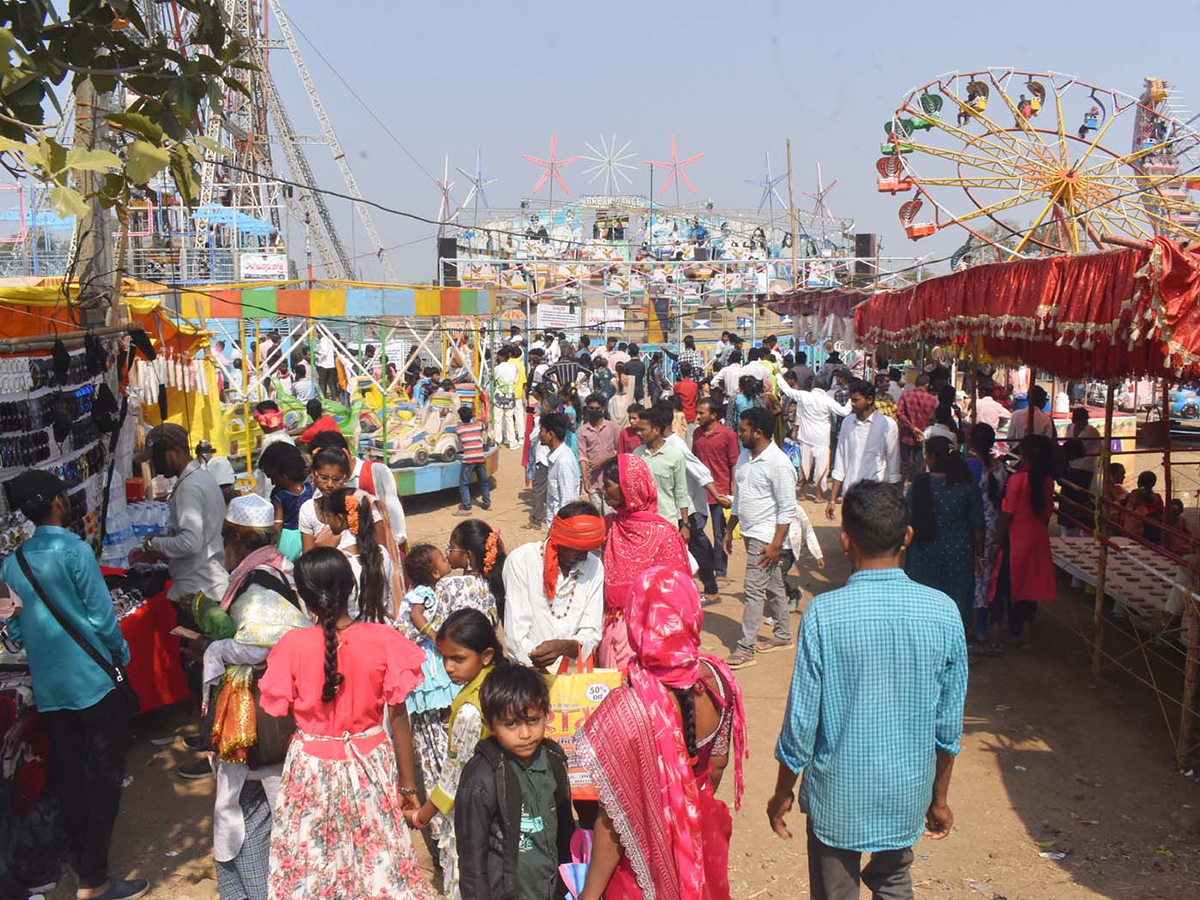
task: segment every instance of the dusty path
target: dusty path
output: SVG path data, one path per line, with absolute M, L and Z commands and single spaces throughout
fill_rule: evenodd
M 1073 593 L 1042 611 L 1035 652 L 982 661 L 972 668 L 963 751 L 956 765 L 950 801 L 957 819 L 953 834 L 943 842 L 920 841 L 914 871 L 917 897 L 1007 898 L 1011 900 L 1200 898 L 1200 785 L 1171 771 L 1171 750 L 1159 706 L 1148 689 L 1133 682 L 1090 683 L 1085 647 L 1071 629 L 1085 627 L 1091 612 Z M 153 880 L 155 900 L 206 900 L 217 897 L 211 858 L 211 784 L 179 781 L 171 772 L 173 765 L 190 757 L 179 744 L 155 748 L 147 740 L 185 722 L 179 719 L 144 727 L 129 758 L 130 783 L 113 844 L 114 871 L 139 873 Z M 775 652 L 738 675 L 746 697 L 752 754 L 743 809 L 734 818 L 731 883 L 737 900 L 807 897 L 807 871 L 802 838 L 786 843 L 769 832 L 764 809 L 775 778 L 773 751 L 788 688 L 792 654 Z M 525 529 L 518 454 L 505 452 L 489 521 L 500 527 L 509 548 L 538 537 Z M 454 492 L 407 502 L 410 539 L 443 545 L 453 525 Z M 726 653 L 739 629 L 742 553 L 731 564 L 732 583 L 723 590 L 723 603 L 707 612 L 705 645 L 714 652 Z M 823 573 L 804 565 L 801 583 L 818 592 L 840 585 L 849 573 L 832 526 L 811 503 L 808 507 L 829 563 Z M 804 817 L 795 811 L 790 822 L 794 834 L 803 835 Z M 1041 860 L 1040 852 L 1065 852 L 1062 861 Z M 60 889 L 50 896 L 70 898 L 74 892 Z M 732 778 L 721 792 L 731 802 Z

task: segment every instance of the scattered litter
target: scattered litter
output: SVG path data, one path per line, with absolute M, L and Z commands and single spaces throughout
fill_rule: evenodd
M 1039 852 L 1039 857 L 1043 859 L 1059 861 L 1067 857 L 1067 853 L 1063 852 Z
M 178 735 L 169 735 L 164 737 L 154 738 L 150 740 L 151 745 L 156 746 L 166 746 L 175 743 L 178 739 Z
M 1007 900 L 1007 896 L 998 892 L 993 895 L 993 900 Z
M 172 858 L 178 856 L 180 853 L 176 850 L 170 850 L 165 853 L 166 857 Z
M 1044 848 L 1048 848 L 1053 846 L 1057 843 L 1057 839 L 1047 839 L 1049 840 L 1036 841 L 1037 846 Z
M 1014 767 L 1016 771 L 1024 772 L 1028 771 L 1026 767 L 1019 765 L 1014 766 Z
M 1010 710 L 1012 708 L 1008 705 L 1004 704 L 998 704 L 995 708 L 996 712 L 1004 713 Z
M 1163 848 L 1159 848 L 1155 851 L 1157 855 L 1168 857 L 1173 857 L 1173 852 L 1167 849 Z
M 129 785 L 133 783 L 134 779 L 133 775 L 126 775 L 122 781 L 122 787 L 125 788 L 129 787 Z
M 921 860 L 928 860 L 931 858 L 931 854 L 927 853 L 920 853 L 917 857 Z
M 938 884 L 939 888 L 945 891 L 949 891 L 953 888 L 947 883 L 939 881 Z
M 976 891 L 982 893 L 987 893 L 992 891 L 993 889 L 990 884 L 982 883 L 977 883 L 972 885 L 972 888 Z

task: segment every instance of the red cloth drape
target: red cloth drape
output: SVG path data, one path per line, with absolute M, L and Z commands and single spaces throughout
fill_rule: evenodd
M 119 621 L 119 625 L 130 651 L 130 660 L 126 670 L 131 685 L 139 696 L 141 714 L 188 698 L 188 689 L 181 665 L 180 639 L 170 633 L 178 624 L 175 607 L 165 596 L 169 583 L 161 593 L 148 599 L 144 605 Z M 103 574 L 122 574 L 124 570 L 102 567 Z
M 1019 358 L 1037 368 L 1065 377 L 1111 378 L 1144 373 L 1192 379 L 1200 373 L 1200 257 L 1161 237 L 1147 249 L 1123 249 L 1083 256 L 1041 258 L 978 266 L 902 290 L 877 293 L 855 309 L 856 333 L 867 344 L 926 342 L 959 343 L 978 338 L 991 356 Z

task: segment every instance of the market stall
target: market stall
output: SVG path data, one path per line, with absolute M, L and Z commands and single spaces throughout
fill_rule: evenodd
M 1103 380 L 1108 386 L 1102 433 L 1114 437 L 1114 403 L 1117 380 L 1143 374 L 1162 382 L 1162 396 L 1169 397 L 1169 385 L 1200 378 L 1200 256 L 1162 238 L 1150 242 L 1111 240 L 1122 248 L 1085 256 L 1056 256 L 977 266 L 904 289 L 874 293 L 855 308 L 855 331 L 859 340 L 876 347 L 919 342 L 954 347 L 966 357 L 1018 360 L 1058 378 Z M 1172 633 L 1186 649 L 1180 663 L 1160 653 L 1182 675 L 1182 688 L 1177 694 L 1152 679 L 1174 744 L 1177 764 L 1186 769 L 1198 749 L 1196 697 L 1200 660 L 1200 580 L 1194 542 L 1177 553 L 1141 536 L 1146 522 L 1113 501 L 1107 474 L 1114 453 L 1111 440 L 1102 442 L 1099 487 L 1089 502 L 1095 518 L 1083 522 L 1060 502 L 1060 519 L 1088 536 L 1085 543 L 1058 544 L 1059 566 L 1096 586 L 1092 633 L 1088 636 L 1096 675 L 1105 663 L 1129 668 L 1129 660 L 1104 651 L 1104 632 L 1115 623 L 1105 606 L 1107 597 L 1135 611 L 1142 622 L 1151 617 L 1123 586 L 1111 591 L 1113 578 L 1145 580 L 1147 568 L 1159 574 L 1151 594 L 1182 587 L 1178 594 L 1179 616 L 1167 617 L 1166 601 L 1155 618 L 1161 627 L 1131 629 L 1144 659 L 1161 648 L 1161 638 Z M 1119 451 L 1162 454 L 1167 502 L 1172 498 L 1169 428 L 1163 449 Z M 1167 716 L 1167 703 L 1178 706 L 1177 716 Z M 1170 402 L 1166 402 L 1162 416 L 1170 418 Z M 1159 521 L 1160 531 L 1172 531 Z

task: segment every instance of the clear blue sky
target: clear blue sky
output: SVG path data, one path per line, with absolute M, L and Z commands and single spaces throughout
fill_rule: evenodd
M 859 230 L 880 232 L 888 255 L 949 254 L 963 239 L 956 231 L 915 244 L 906 239 L 896 217 L 900 201 L 875 191 L 882 126 L 907 91 L 947 71 L 997 67 L 1066 72 L 1095 84 L 1139 95 L 1145 75 L 1161 76 L 1180 89 L 1192 113 L 1200 111 L 1200 4 L 1153 6 L 1109 1 L 1018 4 L 833 2 L 626 2 L 535 4 L 386 2 L 382 0 L 288 0 L 289 16 L 429 172 L 440 175 L 444 156 L 470 170 L 481 147 L 485 175 L 501 179 L 487 194 L 494 206 L 512 207 L 531 192 L 540 170 L 522 159 L 522 153 L 544 156 L 556 131 L 560 156 L 578 154 L 603 131 L 631 141 L 638 161 L 665 156 L 673 134 L 681 155 L 708 154 L 688 170 L 700 193 L 719 207 L 754 208 L 759 195 L 744 179 L 761 177 L 763 152 L 770 151 L 775 172 L 783 171 L 785 138 L 792 137 L 798 206 L 812 205 L 800 192 L 813 190 L 817 160 L 826 180 L 838 179 L 828 199 L 835 215 L 856 218 Z M 435 217 L 440 199 L 436 186 L 365 111 L 303 38 L 297 38 L 365 196 L 391 206 Z M 434 269 L 433 227 L 376 212 L 374 217 L 386 247 L 427 238 L 389 254 L 401 279 L 427 279 Z M 299 131 L 315 134 L 317 124 L 289 61 L 275 58 L 272 65 Z M 308 151 L 321 186 L 344 188 L 326 148 L 311 145 Z M 348 202 L 333 201 L 345 241 L 364 253 L 367 241 L 356 218 L 352 236 Z M 573 195 L 588 191 L 578 163 L 565 171 Z M 1131 137 L 1124 127 L 1111 143 L 1126 151 Z M 361 275 L 376 278 L 379 270 L 366 258 Z M 465 196 L 464 179 L 454 173 L 456 197 Z M 636 191 L 648 189 L 644 165 Z

